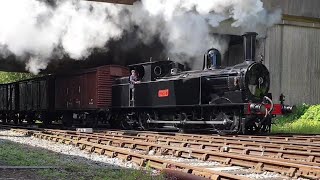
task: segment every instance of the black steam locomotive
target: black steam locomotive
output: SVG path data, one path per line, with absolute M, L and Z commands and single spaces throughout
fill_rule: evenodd
M 63 126 L 81 125 L 86 127 L 108 122 L 113 127 L 128 129 L 137 129 L 150 130 L 167 128 L 179 130 L 196 130 L 215 131 L 223 133 L 235 133 L 250 134 L 269 132 L 271 127 L 271 120 L 274 115 L 280 115 L 292 111 L 293 107 L 282 104 L 274 104 L 269 90 L 270 84 L 270 77 L 268 69 L 260 62 L 255 61 L 255 51 L 256 33 L 247 33 L 243 35 L 244 49 L 244 62 L 231 67 L 221 68 L 221 53 L 215 49 L 208 50 L 204 56 L 204 65 L 202 70 L 186 72 L 183 65 L 172 61 L 161 61 L 136 64 L 126 67 L 115 65 L 108 65 L 86 70 L 59 74 L 49 75 L 7 84 L 0 84 L 0 122 L 5 123 L 13 122 L 17 124 L 25 122 L 32 123 L 38 120 L 48 125 L 55 121 L 62 121 Z M 129 81 L 129 70 L 134 70 L 139 73 L 140 82 L 132 85 Z
M 112 107 L 112 116 L 110 119 L 111 124 L 115 125 L 119 125 L 123 128 L 128 129 L 139 127 L 145 130 L 164 128 L 175 128 L 181 130 L 193 129 L 204 130 L 202 129 L 212 130 L 223 133 L 260 133 L 269 132 L 271 128 L 271 120 L 273 116 L 285 113 L 292 111 L 292 107 L 281 104 L 274 104 L 269 90 L 270 86 L 270 77 L 268 69 L 260 62 L 255 61 L 255 51 L 256 33 L 247 33 L 243 35 L 244 41 L 244 62 L 231 67 L 221 68 L 221 55 L 217 49 L 209 49 L 204 56 L 204 66 L 202 70 L 196 71 L 184 71 L 182 64 L 171 61 L 150 62 L 139 64 L 131 65 L 130 68 L 138 72 L 141 82 L 137 84 L 130 85 L 127 77 L 118 79 L 113 86 Z

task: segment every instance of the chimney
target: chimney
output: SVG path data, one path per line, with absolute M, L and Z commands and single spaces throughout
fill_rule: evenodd
M 248 32 L 243 35 L 243 43 L 244 53 L 244 57 L 245 61 L 255 61 L 256 42 L 256 37 L 258 34 L 254 32 Z

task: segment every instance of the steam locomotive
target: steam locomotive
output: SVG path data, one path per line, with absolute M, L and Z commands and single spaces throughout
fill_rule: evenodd
M 13 120 L 16 124 L 24 121 L 33 122 L 37 119 L 47 124 L 60 120 L 66 126 L 73 126 L 76 122 L 86 126 L 95 126 L 98 122 L 110 124 L 114 128 L 150 130 L 157 130 L 167 128 L 184 131 L 189 130 L 215 131 L 220 133 L 253 134 L 270 132 L 272 116 L 292 112 L 294 107 L 282 104 L 274 104 L 269 90 L 270 86 L 270 75 L 268 69 L 260 62 L 255 61 L 255 51 L 256 33 L 247 33 L 243 35 L 244 49 L 244 62 L 231 67 L 221 67 L 221 53 L 216 49 L 209 49 L 204 56 L 203 70 L 191 71 L 185 71 L 183 64 L 172 61 L 159 61 L 130 65 L 129 68 L 113 65 L 100 67 L 80 72 L 45 76 L 13 83 L 0 85 L 0 120 L 5 123 Z M 131 69 L 138 72 L 140 82 L 136 84 L 129 83 L 129 73 Z
M 141 83 L 134 85 L 134 93 L 129 95 L 130 88 L 126 77 L 118 79 L 113 87 L 113 116 L 114 124 L 120 123 L 121 127 L 126 129 L 133 128 L 137 125 L 144 130 L 155 129 L 166 127 L 172 127 L 182 130 L 188 129 L 211 130 L 223 133 L 238 133 L 249 134 L 270 132 L 271 126 L 271 120 L 273 116 L 291 112 L 294 107 L 289 106 L 282 104 L 274 104 L 269 90 L 270 86 L 270 77 L 268 69 L 260 62 L 255 61 L 255 53 L 256 33 L 247 33 L 243 35 L 244 49 L 244 62 L 231 67 L 221 68 L 221 53 L 216 49 L 209 49 L 204 56 L 204 65 L 202 70 L 196 71 L 184 71 L 182 65 L 171 61 L 153 62 L 131 65 L 129 69 L 134 69 L 140 73 Z

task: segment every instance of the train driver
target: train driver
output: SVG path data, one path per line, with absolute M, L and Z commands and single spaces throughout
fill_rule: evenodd
M 136 84 L 140 82 L 138 79 L 138 76 L 135 70 L 131 70 L 130 80 L 129 78 L 129 80 L 131 84 Z
M 130 106 L 134 105 L 134 84 L 136 84 L 140 82 L 138 79 L 138 76 L 136 71 L 135 70 L 131 70 L 131 74 L 129 79 L 130 83 Z

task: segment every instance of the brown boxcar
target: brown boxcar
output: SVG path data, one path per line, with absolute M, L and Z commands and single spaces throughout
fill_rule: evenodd
M 95 68 L 84 70 L 74 73 L 70 73 L 56 76 L 55 87 L 55 106 L 56 110 L 76 110 L 85 111 L 90 110 L 105 109 L 111 106 L 112 100 L 112 85 L 115 78 L 126 76 L 129 76 L 129 72 L 128 68 L 122 66 L 114 65 L 106 65 Z

